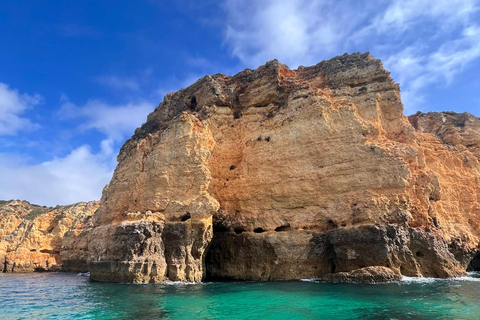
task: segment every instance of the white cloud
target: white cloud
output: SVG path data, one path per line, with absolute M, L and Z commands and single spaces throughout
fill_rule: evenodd
M 433 84 L 439 84 L 448 85 L 454 80 L 455 76 L 463 71 L 472 62 L 480 57 L 480 27 L 472 26 L 465 29 L 462 33 L 461 37 L 448 41 L 443 42 L 436 50 L 430 52 L 425 49 L 423 44 L 417 43 L 398 52 L 389 56 L 384 62 L 385 66 L 396 76 L 396 80 L 402 85 L 402 99 L 405 105 L 405 113 L 412 113 L 419 109 L 425 100 L 423 89 Z
M 75 149 L 64 157 L 57 157 L 50 161 L 32 164 L 23 155 L 8 153 L 0 153 L 0 172 L 2 172 L 2 182 L 0 186 L 0 199 L 24 199 L 37 204 L 53 206 L 59 204 L 67 204 L 82 201 L 96 200 L 100 199 L 102 189 L 110 180 L 116 164 L 116 157 L 119 145 L 127 137 L 133 133 L 135 128 L 141 125 L 145 121 L 148 114 L 154 109 L 154 105 L 148 102 L 129 103 L 118 105 L 113 105 L 94 99 L 89 101 L 84 105 L 78 106 L 69 101 L 66 96 L 62 96 L 61 101 L 62 105 L 58 115 L 64 119 L 80 119 L 77 129 L 84 130 L 96 130 L 107 136 L 99 143 L 100 151 L 93 153 L 89 145 L 83 145 Z
M 350 34 L 358 28 L 378 6 L 370 1 L 364 2 L 348 0 L 339 0 L 334 2 L 326 0 L 313 1 L 303 0 L 279 1 L 272 0 L 254 1 L 227 0 L 224 5 L 227 14 L 225 42 L 230 46 L 233 55 L 238 57 L 247 67 L 255 67 L 275 58 L 292 67 L 314 64 L 346 48 L 346 41 Z
M 480 57 L 479 17 L 480 5 L 479 0 L 389 0 L 369 1 L 347 0 L 332 1 L 322 0 L 313 1 L 299 0 L 284 1 L 266 0 L 254 1 L 226 0 L 224 6 L 227 16 L 225 27 L 225 42 L 235 56 L 247 67 L 255 67 L 275 58 L 292 67 L 300 65 L 310 65 L 344 52 L 371 51 L 375 57 L 382 59 L 387 69 L 391 71 L 393 76 L 402 86 L 402 94 L 407 111 L 417 109 L 427 94 L 426 88 L 434 84 L 448 85 L 468 66 Z
M 12 89 L 6 84 L 0 82 L 0 135 L 14 135 L 21 131 L 26 131 L 35 129 L 39 127 L 39 125 L 31 122 L 29 119 L 21 116 L 25 111 L 32 108 L 36 105 L 42 103 L 43 99 L 39 94 L 29 95 L 25 93 L 23 94 L 19 94 L 18 90 Z
M 99 200 L 101 196 L 101 191 L 111 178 L 114 166 L 114 155 L 104 151 L 97 154 L 92 153 L 89 146 L 84 145 L 74 150 L 64 158 L 57 158 L 40 164 L 32 165 L 28 164 L 23 157 L 14 154 L 0 153 L 0 172 L 2 172 L 2 182 L 0 186 L 0 199 L 24 199 L 36 204 L 52 206 L 59 204 L 69 204 L 81 201 Z
M 432 22 L 436 27 L 430 29 L 434 32 L 441 30 L 446 31 L 454 25 L 468 23 L 473 13 L 478 10 L 478 0 L 432 0 L 428 1 L 408 0 L 395 0 L 390 2 L 387 8 L 376 17 L 371 25 L 379 32 L 388 32 L 401 33 L 427 22 Z
M 72 103 L 64 95 L 62 98 L 62 105 L 59 114 L 63 119 L 80 118 L 86 119 L 79 126 L 81 130 L 95 129 L 105 134 L 110 139 L 117 142 L 132 134 L 135 128 L 139 127 L 145 121 L 148 114 L 154 110 L 155 106 L 151 102 L 142 101 L 135 103 L 129 103 L 118 105 L 111 105 L 96 99 L 89 100 L 85 105 L 79 107 Z
M 90 145 L 82 145 L 63 157 L 56 157 L 51 160 L 40 163 L 35 163 L 35 159 L 31 159 L 23 155 L 11 153 L 0 153 L 0 172 L 2 172 L 2 182 L 0 186 L 0 199 L 24 199 L 37 204 L 53 206 L 59 204 L 67 204 L 81 201 L 100 200 L 102 188 L 110 181 L 116 162 L 116 157 L 119 145 L 127 137 L 133 133 L 134 129 L 142 124 L 146 119 L 147 114 L 154 110 L 154 105 L 148 102 L 130 103 L 119 105 L 111 105 L 98 100 L 91 100 L 82 106 L 77 106 L 69 101 L 66 96 L 62 96 L 62 104 L 59 114 L 64 119 L 81 119 L 78 129 L 85 130 L 95 129 L 106 136 L 99 144 L 100 150 L 96 153 L 92 151 Z M 27 96 L 21 96 L 26 107 L 28 106 L 27 102 L 37 103 L 38 99 Z M 10 110 L 2 105 L 3 110 Z M 19 94 L 11 96 L 19 98 Z

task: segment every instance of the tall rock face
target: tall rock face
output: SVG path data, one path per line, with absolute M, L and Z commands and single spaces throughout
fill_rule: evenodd
M 313 66 L 292 70 L 274 60 L 255 70 L 245 70 L 232 77 L 219 74 L 202 78 L 188 88 L 169 94 L 121 149 L 112 182 L 104 190 L 100 206 L 94 217 L 88 243 L 92 279 L 102 281 L 151 282 L 168 280 L 197 281 L 206 278 L 261 280 L 316 278 L 332 273 L 341 273 L 362 269 L 361 276 L 376 270 L 390 269 L 397 275 L 445 277 L 463 274 L 472 259 L 479 240 L 478 224 L 480 211 L 479 119 L 472 116 L 447 113 L 404 116 L 399 89 L 380 62 L 367 54 L 357 54 L 336 57 Z M 386 268 L 361 269 L 370 266 Z
M 110 184 L 104 191 L 99 211 L 95 218 L 95 228 L 92 232 L 89 247 L 92 261 L 90 265 L 91 278 L 97 280 L 136 282 L 156 282 L 168 279 L 187 281 L 201 281 L 203 274 L 203 265 L 205 250 L 212 238 L 212 217 L 219 209 L 219 202 L 211 196 L 208 189 L 212 178 L 208 163 L 215 144 L 208 124 L 202 122 L 194 115 L 185 113 L 173 118 L 169 126 L 164 130 L 147 135 L 128 151 L 124 151 L 119 157 L 120 161 Z
M 13 201 L 0 201 L 0 255 L 1 271 L 6 272 L 62 271 L 62 262 L 68 264 L 69 257 L 62 257 L 65 244 L 69 242 L 71 237 L 69 233 L 73 226 L 78 226 L 91 218 L 94 212 L 98 208 L 99 202 L 79 203 L 68 206 L 59 206 L 52 208 L 33 205 L 26 201 Z M 83 260 L 82 271 L 87 269 L 87 260 Z M 75 257 L 71 253 L 70 257 Z

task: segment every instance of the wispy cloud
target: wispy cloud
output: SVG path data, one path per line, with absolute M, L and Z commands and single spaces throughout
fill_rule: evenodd
M 434 23 L 435 29 L 430 24 L 430 31 L 434 32 L 443 31 L 448 31 L 460 24 L 468 25 L 471 21 L 472 16 L 478 9 L 478 1 L 474 0 L 429 0 L 425 1 L 411 0 L 392 0 L 384 10 L 378 13 L 373 21 L 367 28 L 374 28 L 378 33 L 392 32 L 396 34 L 402 33 L 408 30 L 412 30 L 419 26 L 421 27 L 427 23 Z
M 102 189 L 109 182 L 116 164 L 116 157 L 120 143 L 145 121 L 147 114 L 154 109 L 154 105 L 148 102 L 128 103 L 120 105 L 112 105 L 95 99 L 89 100 L 86 104 L 78 106 L 68 100 L 66 96 L 61 97 L 61 106 L 58 116 L 64 120 L 76 120 L 79 124 L 72 130 L 95 130 L 105 135 L 104 139 L 99 142 L 99 147 L 97 152 L 92 151 L 92 146 L 85 144 L 74 149 L 64 156 L 55 157 L 51 160 L 39 163 L 25 155 L 9 152 L 0 152 L 0 172 L 2 172 L 2 182 L 0 186 L 0 199 L 20 198 L 43 205 L 67 204 L 82 201 L 100 199 Z M 7 94 L 0 95 L 1 106 L 3 112 L 11 112 L 24 109 L 39 102 L 40 98 L 27 95 L 20 95 L 3 84 L 0 90 L 7 88 Z M 21 119 L 20 124 L 25 125 L 27 119 Z
M 81 119 L 78 129 L 85 130 L 95 129 L 106 135 L 110 139 L 117 142 L 122 141 L 126 136 L 131 135 L 133 131 L 145 121 L 148 114 L 154 110 L 154 104 L 146 101 L 141 101 L 134 103 L 129 103 L 118 105 L 112 105 L 97 99 L 92 99 L 82 106 L 78 106 L 68 100 L 67 96 L 63 96 L 61 107 L 59 111 L 59 116 L 64 119 L 71 119 L 76 118 Z
M 25 94 L 20 94 L 17 89 L 12 89 L 6 84 L 0 82 L 0 135 L 14 135 L 21 131 L 27 131 L 37 129 L 39 125 L 31 122 L 29 119 L 22 116 L 25 111 L 43 102 L 43 97 L 36 93 L 33 95 Z
M 67 155 L 54 157 L 53 159 L 39 163 L 26 155 L 7 151 L 0 152 L 0 172 L 2 172 L 2 182 L 0 186 L 0 199 L 20 198 L 43 205 L 66 204 L 81 201 L 100 199 L 102 188 L 110 181 L 116 162 L 116 157 L 120 144 L 133 133 L 134 129 L 139 126 L 145 121 L 147 116 L 155 108 L 154 104 L 144 100 L 115 105 L 96 99 L 91 99 L 83 105 L 77 105 L 71 102 L 66 96 L 61 96 L 61 106 L 57 114 L 61 121 L 70 121 L 69 125 L 76 123 L 70 130 L 77 133 L 87 131 L 94 130 L 104 135 L 98 146 L 98 151 L 92 151 L 93 145 L 84 144 L 71 150 Z M 10 89 L 7 85 L 0 83 L 0 134 L 12 134 L 36 125 L 25 118 L 19 116 L 23 111 L 40 103 L 43 99 L 38 95 L 19 94 L 17 90 Z M 68 135 L 61 134 L 69 141 Z
M 247 67 L 255 67 L 275 58 L 292 67 L 314 64 L 333 55 L 345 52 L 370 51 L 377 57 L 382 59 L 394 77 L 402 86 L 404 102 L 408 111 L 418 109 L 427 86 L 434 84 L 449 85 L 469 65 L 480 56 L 479 21 L 480 2 L 476 0 L 390 0 L 368 1 L 346 0 L 333 1 L 321 0 L 316 1 L 292 0 L 287 2 L 270 0 L 254 1 L 226 0 L 224 6 L 227 16 L 225 24 L 225 42 L 235 56 Z
M 346 40 L 353 31 L 366 20 L 374 9 L 379 7 L 376 3 L 375 8 L 371 2 L 349 1 L 341 0 L 333 2 L 325 0 L 315 1 L 297 0 L 287 1 L 278 1 L 272 0 L 254 1 L 227 0 L 224 5 L 227 15 L 225 38 L 226 43 L 231 49 L 232 54 L 238 57 L 247 67 L 256 67 L 268 60 L 276 58 L 292 67 L 312 64 L 330 56 L 340 50 L 345 50 Z
M 459 10 L 448 18 L 444 16 L 447 12 L 447 4 L 440 2 L 436 6 L 444 5 L 440 8 L 432 8 L 432 12 L 426 13 L 431 17 L 435 12 L 438 25 L 443 18 L 451 25 L 456 23 L 456 27 L 451 27 L 456 31 L 454 35 L 451 30 L 443 30 L 439 28 L 427 37 L 418 39 L 403 49 L 396 52 L 385 53 L 384 65 L 390 70 L 402 87 L 402 95 L 406 113 L 411 113 L 422 108 L 425 101 L 425 89 L 431 85 L 439 85 L 448 86 L 454 81 L 456 76 L 472 63 L 480 57 L 480 27 L 470 20 L 466 13 L 474 14 L 476 10 L 469 11 L 468 0 L 462 3 L 466 6 L 463 10 L 459 4 Z M 398 22 L 400 27 L 401 18 Z
M 112 155 L 104 152 L 93 154 L 89 146 L 85 145 L 74 150 L 65 157 L 55 159 L 35 165 L 28 164 L 25 160 L 25 156 L 8 153 L 0 153 L 0 172 L 2 172 L 2 182 L 0 186 L 0 198 L 5 199 L 25 199 L 37 204 L 53 206 L 59 204 L 68 204 L 80 201 L 88 201 L 100 198 L 102 189 L 109 181 L 113 172 Z

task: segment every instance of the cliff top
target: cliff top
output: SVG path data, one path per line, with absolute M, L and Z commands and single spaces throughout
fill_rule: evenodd
M 354 89 L 356 95 L 364 94 L 367 89 L 363 87 L 368 83 L 380 83 L 386 88 L 399 91 L 399 87 L 390 77 L 390 73 L 384 69 L 380 60 L 372 57 L 369 52 L 363 53 L 344 54 L 308 67 L 301 66 L 293 71 L 275 59 L 255 69 L 246 69 L 232 76 L 227 76 L 223 74 L 207 75 L 197 81 L 188 87 L 173 93 L 166 94 L 162 103 L 148 116 L 146 121 L 123 146 L 119 156 L 119 162 L 123 153 L 149 134 L 166 129 L 172 119 L 183 112 L 192 112 L 198 114 L 202 118 L 208 118 L 208 111 L 206 107 L 212 106 L 230 108 L 233 112 L 234 119 L 239 119 L 248 108 L 263 107 L 272 104 L 280 108 L 284 105 L 288 96 L 299 90 L 307 90 L 314 92 L 319 90 L 334 95 L 343 88 Z M 258 97 L 258 92 L 262 92 L 262 97 Z

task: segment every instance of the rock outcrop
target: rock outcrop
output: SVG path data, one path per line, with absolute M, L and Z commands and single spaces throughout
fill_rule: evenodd
M 59 206 L 52 208 L 33 205 L 26 201 L 0 201 L 0 257 L 2 272 L 62 271 L 62 260 L 68 261 L 68 257 L 63 257 L 64 244 L 69 242 L 71 238 L 68 234 L 72 227 L 77 227 L 89 220 L 98 206 L 99 202 L 79 203 L 69 206 Z M 83 270 L 87 269 L 87 260 L 83 260 Z M 72 253 L 70 257 L 75 257 Z
M 350 272 L 342 272 L 326 274 L 322 279 L 322 280 L 335 283 L 353 283 L 372 284 L 390 282 L 401 281 L 401 275 L 392 271 L 391 269 L 384 267 L 378 267 L 367 267 L 359 269 L 354 270 Z
M 90 271 L 92 280 L 120 282 L 200 281 L 204 279 L 266 280 L 318 278 L 334 281 L 366 282 L 394 281 L 403 276 L 447 277 L 463 275 L 467 268 L 478 271 L 480 264 L 480 119 L 466 113 L 418 113 L 407 118 L 403 114 L 399 88 L 379 61 L 368 53 L 338 56 L 313 66 L 292 70 L 275 60 L 255 70 L 245 70 L 232 77 L 219 74 L 206 76 L 187 88 L 165 96 L 164 101 L 148 116 L 146 121 L 122 147 L 112 180 L 104 190 L 100 204 L 82 204 L 57 210 L 22 205 L 13 215 L 0 212 L 0 260 L 5 262 L 4 270 L 24 271 L 59 268 L 68 271 Z
M 166 280 L 199 281 L 204 278 L 217 279 L 261 280 L 319 278 L 330 273 L 349 272 L 371 266 L 389 268 L 394 274 L 441 277 L 456 276 L 464 273 L 476 250 L 479 241 L 480 195 L 480 130 L 479 119 L 467 114 L 440 113 L 418 114 L 409 118 L 404 117 L 399 88 L 379 61 L 366 52 L 336 57 L 313 66 L 292 70 L 275 60 L 255 70 L 245 70 L 232 77 L 219 74 L 204 77 L 189 87 L 165 96 L 164 101 L 148 116 L 147 120 L 123 146 L 118 157 L 119 162 L 109 186 L 104 190 L 99 210 L 95 214 L 89 244 L 91 279 L 102 281 L 153 282 Z

